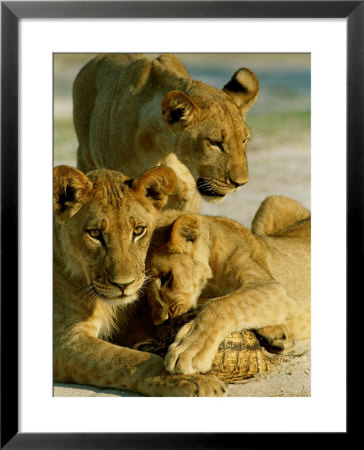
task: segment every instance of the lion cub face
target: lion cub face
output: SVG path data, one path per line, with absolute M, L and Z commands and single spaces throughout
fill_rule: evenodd
M 86 281 L 97 297 L 107 302 L 126 303 L 135 299 L 144 282 L 144 262 L 149 243 L 159 211 L 167 201 L 167 197 L 174 189 L 176 176 L 171 168 L 161 167 L 149 170 L 132 181 L 120 173 L 104 169 L 91 172 L 86 175 L 76 169 L 65 166 L 59 166 L 54 169 L 54 207 L 57 235 L 63 252 L 65 269 L 72 277 L 79 278 L 82 282 Z
M 149 270 L 150 282 L 147 289 L 147 297 L 153 321 L 156 326 L 168 320 L 178 316 L 197 306 L 198 299 L 208 279 L 213 275 L 208 262 L 208 252 L 200 238 L 199 219 L 191 215 L 181 215 L 172 225 L 171 230 L 167 231 L 168 235 L 164 244 L 152 243 L 148 252 L 147 261 L 147 266 Z
M 162 113 L 164 119 L 170 127 L 174 135 L 174 151 L 182 162 L 189 168 L 196 181 L 196 186 L 201 195 L 208 201 L 220 201 L 228 194 L 238 189 L 248 181 L 248 169 L 246 151 L 250 136 L 250 132 L 245 122 L 245 115 L 247 111 L 255 102 L 258 96 L 259 86 L 258 80 L 254 73 L 248 69 L 244 68 L 238 70 L 222 90 L 199 84 L 194 87 L 187 93 L 177 90 L 168 92 L 162 100 Z

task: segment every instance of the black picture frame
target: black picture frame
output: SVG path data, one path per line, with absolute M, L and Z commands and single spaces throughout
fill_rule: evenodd
M 273 435 L 266 433 L 93 433 L 18 433 L 18 324 L 12 320 L 18 316 L 17 290 L 18 282 L 18 206 L 18 33 L 19 19 L 26 18 L 234 18 L 345 18 L 347 22 L 347 305 L 360 291 L 358 282 L 362 277 L 364 267 L 362 254 L 363 216 L 363 208 L 364 110 L 364 1 L 195 1 L 191 2 L 177 1 L 170 2 L 146 1 L 105 2 L 99 1 L 39 2 L 1 2 L 1 234 L 1 448 L 18 449 L 53 449 L 164 448 L 260 448 L 264 442 L 272 442 Z M 285 447 L 292 434 L 279 434 L 280 447 Z M 335 435 L 336 444 L 349 436 L 347 432 Z M 300 437 L 300 444 L 310 437 L 308 432 Z M 348 346 L 347 361 L 350 361 L 350 347 Z

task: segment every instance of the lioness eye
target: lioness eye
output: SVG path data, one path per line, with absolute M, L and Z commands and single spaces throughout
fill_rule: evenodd
M 244 140 L 242 141 L 244 145 L 247 141 L 247 138 L 244 138 L 246 139 L 242 139 Z
M 92 230 L 88 230 L 89 235 L 93 238 L 96 239 L 100 239 L 101 235 L 101 231 L 97 229 L 90 229 Z
M 133 233 L 133 239 L 139 237 L 140 237 L 145 233 L 146 227 L 142 226 L 138 226 L 134 228 Z
M 215 147 L 218 147 L 220 151 L 224 152 L 225 151 L 224 149 L 223 142 L 221 141 L 219 141 L 211 139 L 208 138 L 208 142 L 211 143 L 209 144 Z
M 165 287 L 170 286 L 173 279 L 173 275 L 171 271 L 168 272 L 160 277 L 162 287 L 165 286 Z

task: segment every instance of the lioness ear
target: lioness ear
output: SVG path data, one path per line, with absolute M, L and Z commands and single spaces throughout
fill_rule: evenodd
M 74 215 L 82 206 L 92 188 L 92 184 L 88 178 L 81 171 L 69 166 L 62 165 L 54 168 L 53 189 L 53 193 L 54 213 L 60 222 L 63 222 Z
M 173 223 L 170 238 L 167 245 L 170 250 L 185 253 L 189 253 L 192 249 L 194 244 L 200 235 L 199 222 L 198 218 L 192 215 L 186 215 L 181 216 Z
M 137 195 L 152 202 L 153 206 L 157 209 L 163 208 L 167 202 L 168 196 L 173 193 L 177 179 L 175 172 L 169 166 L 159 166 L 145 172 L 132 181 L 132 188 Z
M 243 114 L 254 104 L 258 96 L 259 88 L 259 82 L 254 72 L 247 68 L 240 68 L 233 76 L 229 82 L 224 86 L 223 91 L 233 98 L 233 100 L 241 110 Z
M 173 90 L 166 94 L 162 101 L 162 115 L 164 120 L 171 125 L 177 122 L 182 123 L 187 123 L 192 120 L 192 119 L 199 109 L 192 99 L 188 95 L 181 91 L 177 90 Z

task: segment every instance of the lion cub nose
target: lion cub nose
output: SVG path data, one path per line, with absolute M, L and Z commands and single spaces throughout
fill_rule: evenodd
M 130 285 L 131 285 L 135 282 L 135 278 L 132 280 L 127 281 L 123 280 L 113 280 L 109 279 L 109 282 L 114 285 L 120 288 L 123 293 Z
M 238 180 L 234 180 L 231 178 L 229 178 L 229 182 L 236 188 L 238 188 L 242 186 L 248 182 L 248 179 Z

